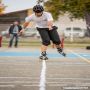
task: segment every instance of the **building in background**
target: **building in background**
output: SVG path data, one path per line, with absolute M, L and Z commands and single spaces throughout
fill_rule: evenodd
M 22 24 L 24 21 L 26 16 L 30 15 L 31 13 L 32 15 L 32 8 L 36 3 L 37 0 L 34 0 L 33 4 L 31 3 L 27 4 L 28 1 L 31 2 L 33 1 L 31 0 L 30 1 L 28 0 L 27 1 L 24 5 L 25 6 L 20 5 L 19 7 L 18 5 L 16 9 L 15 6 L 17 5 L 14 6 L 10 4 L 9 3 L 11 3 L 11 2 L 7 0 L 9 2 L 8 4 L 7 4 L 4 2 L 6 5 L 7 6 L 5 10 L 4 14 L 0 15 L 0 31 L 6 30 L 10 25 L 11 24 L 12 24 L 14 20 L 19 20 Z M 82 20 L 77 20 L 75 19 L 72 23 L 70 20 L 67 14 L 63 15 L 65 16 L 60 16 L 59 20 L 57 21 L 55 21 L 55 25 L 56 25 L 60 28 L 58 30 L 59 34 L 63 34 L 62 33 L 67 27 L 71 27 L 71 26 L 75 27 L 86 28 L 86 22 L 85 21 L 81 19 Z M 30 26 L 34 27 L 36 26 L 32 23 L 31 22 L 29 27 L 32 27 Z M 19 0 L 14 0 L 17 1 Z M 25 1 L 25 0 L 21 0 L 24 1 Z M 6 0 L 2 0 L 4 1 Z M 22 3 L 24 3 L 23 1 Z M 26 3 L 26 7 L 25 5 Z M 10 5 L 12 6 L 9 6 Z
M 32 7 L 37 4 L 36 3 L 37 0 L 14 0 L 14 3 L 13 0 L 9 1 L 11 0 L 3 0 L 0 2 L 5 4 L 5 6 L 7 6 L 3 12 L 0 16 L 0 32 L 7 29 L 10 25 L 11 23 L 12 25 L 13 21 L 17 20 L 21 22 L 22 24 L 24 21 L 26 16 L 27 16 L 32 13 Z M 19 4 L 22 3 L 21 5 Z
M 24 21 L 26 16 L 28 16 L 28 13 L 31 11 L 27 9 L 26 10 L 21 10 L 22 11 L 10 12 L 10 13 L 2 14 L 2 15 L 0 15 L 0 31 L 6 30 L 15 20 L 18 20 L 20 23 L 23 23 Z M 28 12 L 29 11 L 29 12 Z
M 71 27 L 76 27 L 86 29 L 86 21 L 82 19 L 78 20 L 79 19 L 73 19 L 75 20 L 71 21 L 68 15 L 68 14 L 63 15 L 65 16 L 60 16 L 58 20 L 59 21 L 55 21 L 55 25 L 57 25 L 59 29 L 60 30 L 58 30 L 60 34 L 62 34 L 66 28 Z

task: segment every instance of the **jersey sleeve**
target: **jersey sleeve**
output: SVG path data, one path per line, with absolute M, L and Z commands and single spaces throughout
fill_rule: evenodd
M 26 16 L 25 21 L 28 22 L 33 21 L 33 15 L 31 15 L 27 17 Z
M 49 12 L 47 15 L 47 20 L 49 21 L 53 21 L 53 18 L 51 14 Z

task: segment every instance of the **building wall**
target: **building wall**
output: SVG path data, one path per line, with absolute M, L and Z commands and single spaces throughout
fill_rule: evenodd
M 20 21 L 20 23 L 23 23 L 25 20 L 26 15 L 27 17 L 27 10 L 24 11 L 16 12 L 15 12 L 7 14 L 1 15 L 0 16 L 0 32 L 7 29 L 10 25 L 11 24 L 16 20 Z
M 59 29 L 58 30 L 60 34 L 62 34 L 64 29 L 67 27 L 76 27 L 85 28 L 86 30 L 86 24 L 85 20 L 81 19 L 80 20 L 76 19 L 75 19 L 72 21 L 70 20 L 68 14 L 63 15 L 65 16 L 60 16 L 58 21 L 55 21 L 55 25 L 57 25 Z

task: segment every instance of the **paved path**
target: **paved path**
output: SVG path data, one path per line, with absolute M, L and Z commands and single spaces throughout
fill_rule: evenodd
M 55 49 L 48 49 L 48 54 L 49 60 L 47 61 L 41 61 L 37 58 L 40 54 L 40 50 L 37 48 L 0 48 L 0 90 L 90 90 L 90 51 L 82 49 L 65 49 L 66 54 L 67 52 L 67 57 L 63 57 L 62 55 L 59 55 Z

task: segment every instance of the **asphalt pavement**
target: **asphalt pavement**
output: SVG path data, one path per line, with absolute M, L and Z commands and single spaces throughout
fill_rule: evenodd
M 86 50 L 83 48 L 65 48 L 65 50 L 64 50 L 67 54 L 67 56 L 65 57 L 57 53 L 56 49 L 48 48 L 48 51 L 47 51 L 49 59 L 47 61 L 43 60 L 44 61 L 39 60 L 40 50 L 38 47 L 20 48 L 2 48 L 4 47 L 0 48 L 0 90 L 90 90 L 90 50 Z

